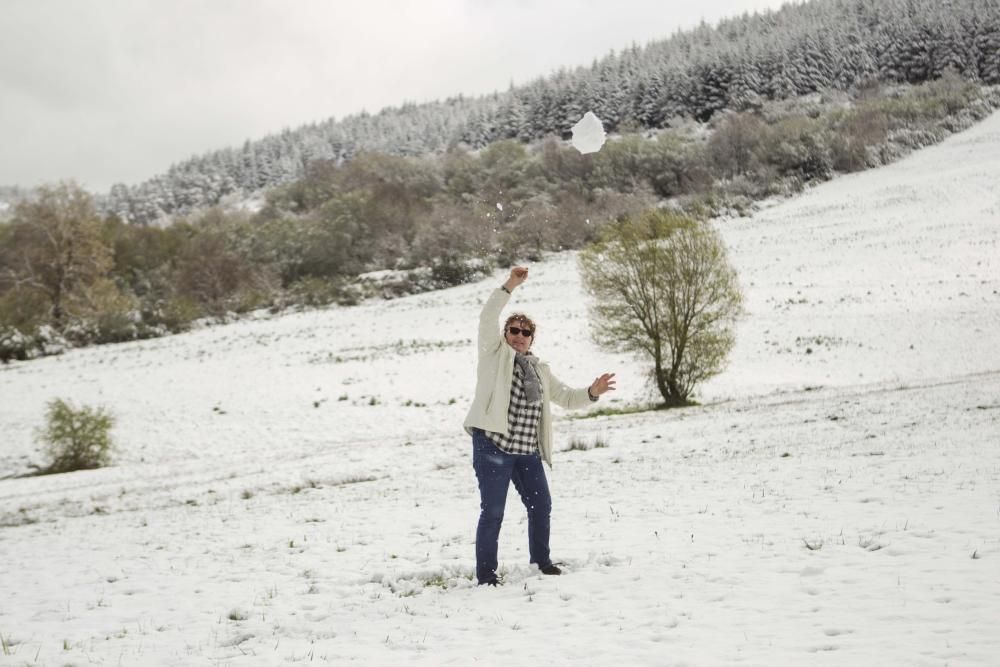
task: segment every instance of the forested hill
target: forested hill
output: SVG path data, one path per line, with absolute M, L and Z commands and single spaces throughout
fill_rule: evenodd
M 714 27 L 704 25 L 648 45 L 610 54 L 589 66 L 563 70 L 501 93 L 475 98 L 458 97 L 426 104 L 411 104 L 309 125 L 196 157 L 171 167 L 166 173 L 134 186 L 115 184 L 101 206 L 126 221 L 144 223 L 214 204 L 230 193 L 246 194 L 301 178 L 309 164 L 318 160 L 344 161 L 363 151 L 410 156 L 438 152 L 457 146 L 476 149 L 510 137 L 527 143 L 551 135 L 562 136 L 589 109 L 603 120 L 608 131 L 666 127 L 676 118 L 687 117 L 703 121 L 723 109 L 748 110 L 768 99 L 781 99 L 827 89 L 850 90 L 868 81 L 920 83 L 952 69 L 969 80 L 990 84 L 1000 83 L 1000 0 L 814 0 L 775 11 L 726 19 Z

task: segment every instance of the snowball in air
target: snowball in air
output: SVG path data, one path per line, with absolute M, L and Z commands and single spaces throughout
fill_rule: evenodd
M 599 151 L 605 142 L 606 134 L 601 121 L 596 115 L 589 111 L 585 113 L 582 119 L 575 124 L 572 129 L 573 136 L 571 142 L 574 147 L 582 154 L 586 154 Z

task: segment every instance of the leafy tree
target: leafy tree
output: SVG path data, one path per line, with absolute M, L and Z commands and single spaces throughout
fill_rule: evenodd
M 825 180 L 831 176 L 833 167 L 833 159 L 826 141 L 826 135 L 820 122 L 804 116 L 791 116 L 774 124 L 764 139 L 763 150 L 767 160 L 781 175 L 795 176 L 804 182 L 812 179 Z
M 637 135 L 627 135 L 617 141 L 609 142 L 593 158 L 594 167 L 593 182 L 596 186 L 622 192 L 633 192 L 641 188 L 643 175 L 642 164 L 650 142 Z
M 742 306 L 742 294 L 721 238 L 708 224 L 662 210 L 651 210 L 636 219 L 626 218 L 606 226 L 597 240 L 580 254 L 580 267 L 585 286 L 593 299 L 591 324 L 595 340 L 610 349 L 637 353 L 652 363 L 652 374 L 656 387 L 668 407 L 687 404 L 692 391 L 701 382 L 721 372 L 728 354 L 734 343 L 734 325 Z
M 106 274 L 112 267 L 112 250 L 103 237 L 101 223 L 90 195 L 73 182 L 39 188 L 35 197 L 18 203 L 8 241 L 9 249 L 0 280 L 16 289 L 36 290 L 44 294 L 50 306 L 51 321 L 58 330 L 67 323 L 66 304 L 72 296 Z
M 840 111 L 831 118 L 831 126 L 835 130 L 831 144 L 831 156 L 833 169 L 849 173 L 870 167 L 868 153 L 869 147 L 881 143 L 888 134 L 889 122 L 886 113 L 869 105 L 863 104 L 853 109 Z
M 474 274 L 467 261 L 472 258 L 483 258 L 487 256 L 494 240 L 493 223 L 488 219 L 476 214 L 467 207 L 446 202 L 441 202 L 434 206 L 433 210 L 419 217 L 415 223 L 416 233 L 413 245 L 412 259 L 415 266 L 428 266 L 432 268 L 436 280 L 447 285 L 459 284 L 471 278 Z
M 660 134 L 649 148 L 649 155 L 643 166 L 647 180 L 655 193 L 665 198 L 706 189 L 711 186 L 711 177 L 706 167 L 707 163 L 706 149 L 703 143 L 686 141 L 675 136 Z
M 442 184 L 435 165 L 428 161 L 374 153 L 364 153 L 359 155 L 338 171 L 336 177 L 339 191 L 348 194 L 353 201 L 363 203 L 358 219 L 362 223 L 366 247 L 370 248 L 374 268 L 389 268 L 400 258 L 406 255 L 414 235 L 414 219 L 430 210 L 429 199 L 442 190 Z
M 564 146 L 558 141 L 550 137 L 542 143 L 539 151 L 538 166 L 541 177 L 547 181 L 548 189 L 558 192 L 571 192 L 583 197 L 589 196 L 594 189 L 593 176 L 595 163 L 591 156 L 583 155 L 574 148 Z
M 492 248 L 494 234 L 492 221 L 476 214 L 467 207 L 447 202 L 438 202 L 431 211 L 417 218 L 412 257 L 415 266 L 446 267 L 440 271 L 454 277 L 455 281 L 449 284 L 465 282 L 464 278 L 471 277 L 471 272 L 466 273 L 456 268 L 472 257 L 486 257 Z
M 712 160 L 721 173 L 728 177 L 746 174 L 752 171 L 758 163 L 758 154 L 767 131 L 765 123 L 756 115 L 745 113 L 728 115 L 711 136 L 708 148 Z
M 504 140 L 492 144 L 482 151 L 479 158 L 482 171 L 482 181 L 479 186 L 481 196 L 488 198 L 496 198 L 505 194 L 509 196 L 515 189 L 522 188 L 526 185 L 526 173 L 531 163 L 528 153 L 524 145 L 514 140 Z
M 262 305 L 272 296 L 276 280 L 269 265 L 256 265 L 238 246 L 237 239 L 242 236 L 243 225 L 236 219 L 231 219 L 217 209 L 211 209 L 192 229 L 197 230 L 179 252 L 174 270 L 175 296 L 184 298 L 199 305 L 208 315 L 221 316 L 229 312 L 243 312 Z
M 440 159 L 444 194 L 455 201 L 467 201 L 476 198 L 482 178 L 482 166 L 478 158 L 461 149 L 454 149 L 443 155 Z
M 72 296 L 68 304 L 73 316 L 73 326 L 68 329 L 66 337 L 85 343 L 89 342 L 102 343 L 118 342 L 137 338 L 138 326 L 140 301 L 132 294 L 121 290 L 114 281 L 106 278 L 99 278 Z

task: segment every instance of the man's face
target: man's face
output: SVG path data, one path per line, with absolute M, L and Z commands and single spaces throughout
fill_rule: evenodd
M 507 325 L 505 332 L 505 338 L 507 343 L 518 352 L 525 353 L 529 350 L 533 340 L 533 336 L 534 332 L 532 327 L 522 321 L 514 321 Z

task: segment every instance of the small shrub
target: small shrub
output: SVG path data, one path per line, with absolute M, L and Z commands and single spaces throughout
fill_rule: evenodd
M 27 335 L 15 328 L 0 324 L 0 362 L 6 363 L 12 360 L 26 360 L 32 357 L 36 347 L 35 342 L 31 336 Z
M 0 294 L 0 324 L 24 331 L 30 331 L 47 322 L 51 312 L 51 305 L 40 290 L 22 289 L 15 288 Z
M 759 162 L 758 154 L 767 132 L 767 126 L 758 116 L 747 113 L 738 113 L 726 116 L 719 125 L 708 141 L 708 151 L 711 162 L 722 176 L 731 178 L 750 173 L 755 170 Z
M 345 286 L 341 279 L 311 276 L 307 276 L 295 282 L 287 289 L 292 302 L 314 307 L 323 306 L 332 303 L 339 303 L 345 298 Z
M 25 360 L 40 355 L 41 345 L 37 333 L 47 320 L 51 310 L 51 306 L 39 290 L 12 289 L 0 295 L 0 361 L 5 362 L 12 360 Z
M 820 122 L 808 118 L 798 117 L 789 117 L 774 125 L 764 140 L 762 146 L 767 163 L 781 175 L 794 175 L 806 180 L 826 180 L 831 176 L 833 168 L 833 159 L 826 143 L 827 138 Z
M 608 442 L 600 436 L 595 436 L 592 442 L 588 442 L 581 438 L 573 437 L 570 441 L 569 445 L 565 451 L 588 451 L 592 449 L 608 448 Z
M 424 267 L 411 270 L 380 270 L 360 275 L 353 286 L 354 292 L 358 299 L 365 298 L 380 298 L 388 300 L 426 292 L 435 288 L 431 275 L 431 269 Z M 340 305 L 352 305 L 348 302 L 339 301 Z
M 887 140 L 909 150 L 917 150 L 925 146 L 932 145 L 939 142 L 948 134 L 943 130 L 931 128 L 900 128 L 889 133 Z
M 823 539 L 819 539 L 809 540 L 803 537 L 803 542 L 806 548 L 811 551 L 817 551 L 822 549 L 824 545 Z
M 927 117 L 936 118 L 955 114 L 967 107 L 979 95 L 979 88 L 977 84 L 965 79 L 959 74 L 950 70 L 944 73 L 939 79 L 931 81 L 917 88 L 914 92 L 914 96 L 920 102 Z
M 433 262 L 431 269 L 431 277 L 435 285 L 446 287 L 461 285 L 474 280 L 482 275 L 473 264 L 453 257 L 445 257 Z
M 872 552 L 877 551 L 885 547 L 877 539 L 877 535 L 873 534 L 874 535 L 859 535 L 858 542 L 859 547 L 867 551 Z
M 180 295 L 170 299 L 163 307 L 159 317 L 162 322 L 170 331 L 184 331 L 188 329 L 193 321 L 203 317 L 205 313 L 202 308 L 194 299 L 184 295 Z
M 114 445 L 110 435 L 114 422 L 112 415 L 102 408 L 82 407 L 78 409 L 62 399 L 57 399 L 47 403 L 46 426 L 38 432 L 38 437 L 44 444 L 51 463 L 41 470 L 41 474 L 54 474 L 73 471 L 99 468 L 109 464 Z
M 117 342 L 131 340 L 138 336 L 139 300 L 132 294 L 121 290 L 113 281 L 106 278 L 99 278 L 68 300 L 67 307 L 71 314 L 73 322 L 81 335 L 79 339 L 73 338 L 73 342 L 80 344 Z
M 878 165 L 869 148 L 886 140 L 889 131 L 890 119 L 885 112 L 870 105 L 865 104 L 856 109 L 842 111 L 834 115 L 831 120 L 830 152 L 834 169 L 847 173 L 861 170 Z
M 228 615 L 228 619 L 232 621 L 245 621 L 249 619 L 249 614 L 246 610 L 235 608 L 230 611 Z
M 246 313 L 270 306 L 276 297 L 277 289 L 274 285 L 268 284 L 267 278 L 263 277 L 255 285 L 243 287 L 232 295 L 230 304 L 236 313 Z

